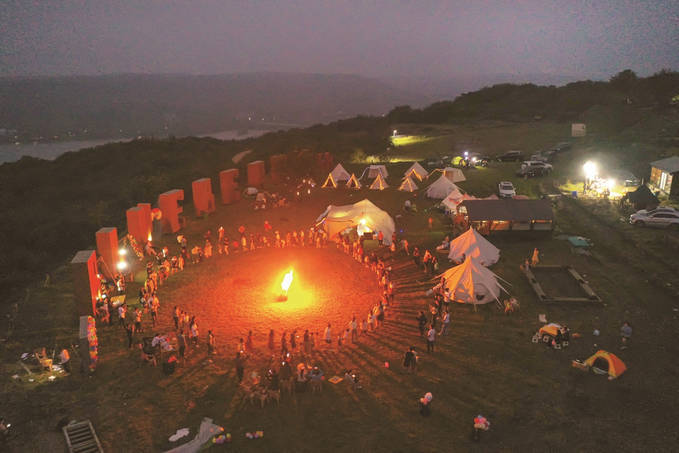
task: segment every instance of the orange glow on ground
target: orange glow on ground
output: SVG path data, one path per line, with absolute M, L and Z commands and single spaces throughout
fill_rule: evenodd
M 190 265 L 182 272 L 172 277 L 162 288 L 161 303 L 171 307 L 175 305 L 197 317 L 201 335 L 212 329 L 220 343 L 235 347 L 239 338 L 247 335 L 248 330 L 253 330 L 256 348 L 266 348 L 268 329 L 274 329 L 277 345 L 283 331 L 291 332 L 295 328 L 300 336 L 306 330 L 322 333 L 328 322 L 332 323 L 334 336 L 346 327 L 354 314 L 359 320 L 366 316 L 370 307 L 377 303 L 381 295 L 375 274 L 331 245 L 328 249 L 305 248 L 277 249 L 263 249 L 226 257 L 217 255 L 195 266 Z M 294 279 L 289 289 L 287 301 L 277 300 L 281 294 L 281 283 L 290 269 L 294 269 Z

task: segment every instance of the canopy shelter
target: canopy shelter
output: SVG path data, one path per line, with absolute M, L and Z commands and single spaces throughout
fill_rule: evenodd
M 352 173 L 349 180 L 347 181 L 346 186 L 348 188 L 359 189 L 362 187 L 360 183 L 353 173 Z
M 459 210 L 465 209 L 470 224 L 485 234 L 494 231 L 504 231 L 549 230 L 553 229 L 554 217 L 550 200 L 543 199 L 501 199 L 495 200 L 491 199 L 464 200 L 458 205 Z
M 598 350 L 595 354 L 590 357 L 584 362 L 587 366 L 601 370 L 608 373 L 610 379 L 614 379 L 618 377 L 626 371 L 626 366 L 617 356 L 604 350 Z
M 337 188 L 337 184 L 336 181 L 333 176 L 332 173 L 329 173 L 328 176 L 322 186 L 322 188 L 329 188 L 327 187 Z
M 623 200 L 628 200 L 637 210 L 653 208 L 659 206 L 659 199 L 651 191 L 646 185 L 640 185 L 635 191 L 629 192 L 623 197 Z
M 375 190 L 384 190 L 384 189 L 389 187 L 385 180 L 379 172 L 377 176 L 375 179 L 372 184 L 371 183 L 370 189 Z
M 461 169 L 451 167 L 447 167 L 443 169 L 437 169 L 433 170 L 430 176 L 437 172 L 441 172 L 445 176 L 453 183 L 465 181 L 466 179 Z
M 401 184 L 398 189 L 400 191 L 413 192 L 419 188 L 417 186 L 410 177 L 406 177 Z
M 338 163 L 331 173 L 330 173 L 335 181 L 338 182 L 343 181 L 347 181 L 350 179 L 350 175 L 344 168 L 340 163 Z
M 387 245 L 391 245 L 391 237 L 395 229 L 395 223 L 391 216 L 385 211 L 379 208 L 367 198 L 352 205 L 335 206 L 331 205 L 320 215 L 316 221 L 317 225 L 322 225 L 330 238 L 347 229 L 356 227 L 360 235 L 364 232 L 382 232 L 384 237 L 384 241 Z
M 444 287 L 450 290 L 452 300 L 459 303 L 471 304 L 475 305 L 488 303 L 494 301 L 500 304 L 499 298 L 501 290 L 507 292 L 498 282 L 499 277 L 491 271 L 479 263 L 476 259 L 468 255 L 463 263 L 447 270 L 441 276 L 445 278 Z
M 440 175 L 442 176 L 439 178 L 427 188 L 426 194 L 428 198 L 439 199 L 443 199 L 445 198 L 454 191 L 459 191 L 458 187 L 444 175 Z
M 388 173 L 386 169 L 385 165 L 369 165 L 364 171 L 359 179 L 366 177 L 370 179 L 376 178 L 379 173 L 384 178 L 388 177 Z
M 428 173 L 417 161 L 404 173 L 404 177 L 414 179 L 421 181 L 427 177 Z
M 450 249 L 448 257 L 451 261 L 459 262 L 466 259 L 466 257 L 471 257 L 478 261 L 482 266 L 489 266 L 495 264 L 499 259 L 501 251 L 497 248 L 473 228 L 469 228 L 467 231 L 456 238 L 450 244 Z

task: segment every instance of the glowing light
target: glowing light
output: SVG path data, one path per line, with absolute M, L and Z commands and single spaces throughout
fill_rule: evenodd
M 119 249 L 119 255 L 122 256 L 128 255 L 127 254 L 127 250 L 123 248 Z
M 153 234 L 149 233 L 147 239 L 150 243 L 152 240 L 152 235 Z
M 117 264 L 117 269 L 120 271 L 124 271 L 127 267 L 128 266 L 126 262 L 124 261 L 119 261 Z
M 367 223 L 366 219 L 365 218 L 361 218 L 363 219 L 360 219 L 359 223 L 362 225 L 366 225 Z
M 615 185 L 615 180 L 611 178 L 607 180 L 607 187 L 609 191 L 612 191 L 614 189 Z
M 583 166 L 583 170 L 587 179 L 594 179 L 598 174 L 598 167 L 596 163 L 591 161 L 587 161 Z
M 281 289 L 283 290 L 284 294 L 288 294 L 287 293 L 293 280 L 293 271 L 292 269 L 287 273 L 286 273 L 283 280 L 281 284 Z

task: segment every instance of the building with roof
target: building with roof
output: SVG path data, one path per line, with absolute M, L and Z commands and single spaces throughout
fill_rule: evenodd
M 651 187 L 671 197 L 679 197 L 679 176 L 676 175 L 679 173 L 679 156 L 674 156 L 652 162 L 651 163 L 651 174 L 649 183 Z
M 469 225 L 486 234 L 496 231 L 552 231 L 554 224 L 554 216 L 551 203 L 548 199 L 500 199 L 496 200 L 486 199 L 478 199 L 474 200 L 465 200 L 458 206 L 458 210 L 465 215 Z

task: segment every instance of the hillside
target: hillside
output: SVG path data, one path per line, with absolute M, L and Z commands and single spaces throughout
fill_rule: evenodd
M 253 129 L 292 125 L 307 125 L 332 121 L 360 114 L 384 114 L 395 105 L 415 101 L 413 96 L 377 80 L 351 75 L 328 75 L 272 73 L 201 75 L 158 75 L 124 74 L 120 75 L 24 78 L 0 78 L 0 129 L 13 130 L 24 140 L 63 138 L 75 138 L 186 135 L 192 135 L 228 129 L 248 128 Z

